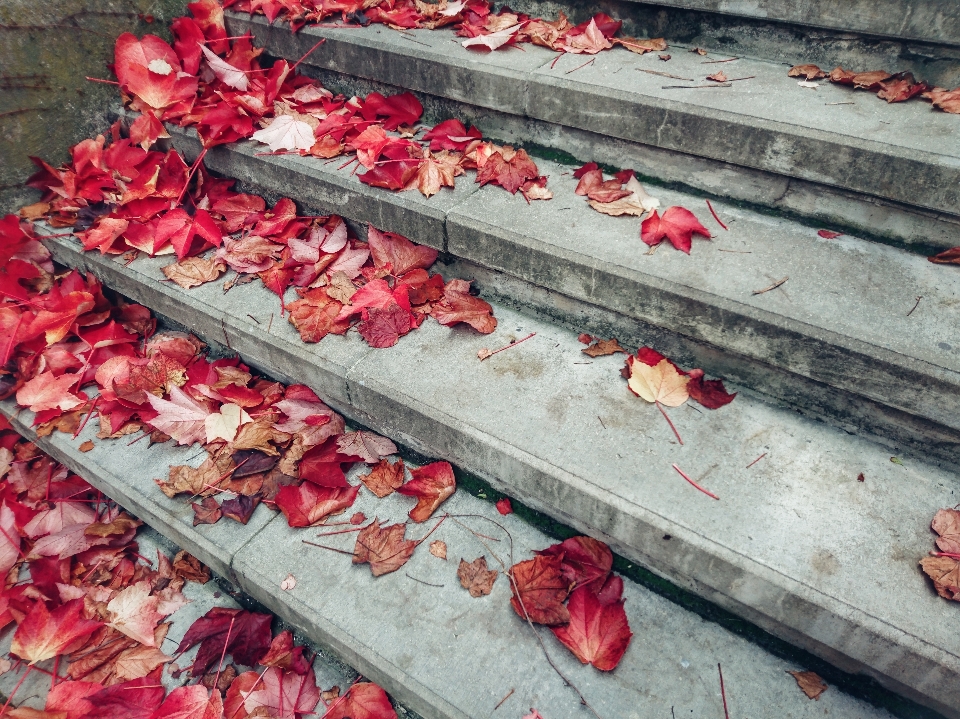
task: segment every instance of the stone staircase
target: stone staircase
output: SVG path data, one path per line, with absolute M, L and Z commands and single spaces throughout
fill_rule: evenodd
M 665 0 L 655 7 L 628 1 L 603 5 L 632 35 L 668 37 L 671 61 L 614 50 L 587 60 L 533 46 L 479 55 L 452 43 L 453 32 L 289 27 L 227 12 L 229 35 L 251 31 L 272 56 L 295 59 L 326 38 L 299 68 L 344 94 L 415 91 L 432 123 L 455 115 L 493 138 L 529 148 L 556 197 L 541 203 L 463 181 L 431 198 L 367 187 L 349 171 L 310 157 L 264 155 L 265 146 L 245 141 L 207 152 L 206 167 L 272 199 L 292 196 L 304 212 L 341 214 L 361 232 L 368 223 L 441 250 L 442 273 L 474 280 L 500 322 L 490 337 L 429 322 L 388 350 L 372 349 L 353 333 L 307 346 L 280 315 L 277 297 L 256 282 L 224 292 L 217 282 L 186 291 L 164 280 L 165 258 L 125 260 L 86 252 L 71 238 L 46 241 L 58 263 L 92 271 L 108 285 L 276 378 L 310 385 L 339 412 L 425 456 L 443 459 L 550 518 L 609 543 L 630 567 L 635 565 L 849 674 L 860 675 L 945 717 L 960 717 L 960 639 L 950 630 L 957 608 L 935 595 L 916 564 L 933 546 L 928 524 L 937 508 L 956 505 L 960 442 L 960 273 L 927 262 L 923 252 L 960 245 L 960 149 L 957 118 L 918 102 L 889 105 L 870 94 L 822 83 L 815 89 L 798 87 L 786 67 L 801 62 L 912 71 L 943 86 L 960 84 L 960 7 L 954 2 Z M 487 717 L 511 687 L 517 696 L 500 710 L 507 717 L 534 705 L 549 719 L 587 714 L 496 604 L 470 604 L 430 562 L 411 563 L 411 574 L 446 588 L 343 572 L 343 557 L 307 551 L 282 520 L 259 508 L 250 524 L 193 528 L 189 506 L 143 490 L 143 475 L 160 476 L 188 450 L 157 448 L 144 460 L 117 444 L 79 454 L 80 437 L 45 437 L 43 447 L 291 623 L 302 628 L 423 717 Z M 742 689 L 730 716 L 888 716 L 885 711 L 836 691 L 810 703 L 781 671 L 798 667 L 630 582 L 627 603 L 637 635 L 623 666 L 609 676 L 564 663 L 602 717 L 721 716 L 713 663 L 739 674 Z M 679 362 L 721 377 L 741 395 L 719 411 L 673 410 L 682 446 L 655 408 L 630 395 L 618 375 L 621 356 L 587 358 L 576 339 L 579 332 L 618 337 L 624 346 L 650 345 Z M 667 248 L 645 255 L 636 219 L 601 216 L 574 194 L 573 168 L 585 161 L 632 168 L 662 204 L 689 207 L 715 234 L 687 256 Z M 751 80 L 716 89 L 672 89 L 659 72 L 700 80 L 717 69 Z M 508 516 L 518 556 L 549 541 L 540 531 Z M 171 143 L 192 161 L 201 148 L 194 132 L 170 127 Z M 451 511 L 490 515 L 491 504 L 460 492 Z M 721 498 L 717 502 L 691 488 L 673 469 L 674 463 Z M 480 364 L 476 355 L 533 334 L 533 338 Z M 897 716 L 934 716 L 917 706 L 892 703 Z M 294 593 L 278 589 L 287 572 L 301 579 Z M 513 10 L 545 13 L 546 3 L 524 2 Z M 596 8 L 564 7 L 575 22 Z M 821 226 L 846 233 L 835 240 L 818 237 Z M 712 222 L 706 197 L 730 230 Z M 14 420 L 29 433 L 29 412 Z

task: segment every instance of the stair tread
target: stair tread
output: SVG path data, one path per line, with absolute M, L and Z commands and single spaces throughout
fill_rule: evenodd
M 657 187 L 648 188 L 666 207 L 674 203 L 691 209 L 713 234 L 712 241 L 695 240 L 689 257 L 668 246 L 645 256 L 637 218 L 604 216 L 576 194 L 570 167 L 537 160 L 555 194 L 553 201 L 530 203 L 495 186 L 479 187 L 467 177 L 428 200 L 416 192 L 397 193 L 366 186 L 349 169 L 308 157 L 259 155 L 264 145 L 248 140 L 211 150 L 206 157 L 208 167 L 357 221 L 367 222 L 534 284 L 713 345 L 953 427 L 960 427 L 960 347 L 943 318 L 960 299 L 960 276 L 917 255 L 859 238 L 820 239 L 812 228 L 717 201 L 714 208 L 729 221 L 729 232 L 718 227 L 701 197 Z M 176 146 L 189 156 L 200 148 L 192 130 L 170 128 Z M 787 276 L 789 280 L 781 289 L 756 295 L 752 294 Z
M 777 0 L 657 0 L 658 5 L 734 15 L 759 19 L 785 22 L 895 37 L 953 44 L 960 44 L 960 12 L 953 0 L 939 0 L 920 2 L 904 0 L 808 0 L 801 2 L 785 2 Z
M 230 538 L 219 546 L 230 525 L 225 521 L 184 531 L 175 542 L 206 562 L 210 544 L 231 556 L 232 578 L 254 599 L 384 687 L 397 699 L 427 719 L 485 717 L 513 689 L 500 711 L 518 717 L 532 706 L 554 719 L 583 717 L 577 697 L 548 666 L 534 637 L 509 607 L 509 587 L 503 576 L 497 579 L 491 596 L 475 599 L 460 587 L 455 575 L 458 559 L 485 555 L 497 567 L 489 551 L 469 532 L 450 520 L 434 535 L 447 543 L 449 556 L 445 563 L 421 549 L 401 571 L 374 579 L 366 566 L 352 567 L 348 557 L 301 544 L 318 530 L 292 531 L 282 516 L 265 511 L 269 519 L 235 548 Z M 815 702 L 808 701 L 785 671 L 807 668 L 784 660 L 626 579 L 624 592 L 626 612 L 636 636 L 617 670 L 606 674 L 582 665 L 545 631 L 540 631 L 555 663 L 574 681 L 602 717 L 662 716 L 673 706 L 678 716 L 715 714 L 721 705 L 716 663 L 722 664 L 729 708 L 737 715 L 762 715 L 765 706 L 776 705 L 781 716 L 799 719 L 829 714 L 876 719 L 889 719 L 889 713 L 834 689 Z M 130 453 L 123 440 L 99 442 L 88 454 L 77 451 L 80 442 L 96 433 L 88 426 L 76 440 L 60 432 L 35 440 L 136 514 L 156 511 L 141 504 L 160 492 L 150 484 L 150 471 L 136 472 L 141 495 L 129 495 Z M 491 504 L 461 491 L 443 505 L 442 512 L 492 517 L 512 534 L 515 562 L 554 542 L 515 516 L 500 517 Z M 412 502 L 396 494 L 381 501 L 362 490 L 355 508 L 384 522 L 404 521 Z M 145 452 L 151 468 L 183 462 L 183 451 L 162 444 Z M 165 505 L 153 520 L 162 535 L 181 520 L 174 508 Z M 323 686 L 344 678 L 344 672 L 328 661 L 321 663 Z M 349 551 L 355 537 L 347 535 L 319 540 Z M 23 412 L 13 421 L 31 438 L 32 412 Z M 486 535 L 497 531 L 492 525 L 464 518 Z M 10 400 L 0 403 L 0 411 L 11 418 L 17 410 Z M 298 582 L 290 592 L 279 588 L 288 573 Z M 434 522 L 408 529 L 410 536 L 422 536 Z M 505 540 L 491 544 L 508 561 Z
M 569 524 L 611 542 L 620 553 L 816 652 L 865 671 L 911 695 L 945 708 L 960 701 L 960 637 L 941 631 L 954 609 L 935 595 L 916 565 L 934 545 L 927 525 L 938 508 L 955 504 L 958 488 L 952 475 L 911 457 L 894 465 L 886 448 L 744 395 L 718 411 L 669 410 L 686 444 L 679 446 L 657 409 L 630 395 L 618 373 L 619 357 L 587 359 L 574 333 L 496 305 L 500 326 L 492 337 L 429 322 L 388 350 L 368 349 L 357 335 L 329 336 L 316 345 L 304 345 L 290 325 L 276 316 L 266 332 L 267 308 L 278 307 L 277 298 L 257 283 L 235 287 L 225 296 L 217 282 L 186 291 L 160 280 L 165 258 L 141 259 L 124 268 L 122 260 L 77 252 L 73 240 L 51 242 L 57 260 L 93 271 L 113 288 L 217 341 L 226 332 L 231 346 L 253 365 L 312 385 L 349 416 L 393 438 L 483 476 L 504 491 Z M 481 347 L 497 348 L 532 332 L 538 336 L 481 364 L 476 358 Z M 718 503 L 691 488 L 672 468 L 673 462 L 722 498 Z M 746 465 L 764 452 L 766 458 L 747 470 Z
M 703 65 L 703 58 L 678 47 L 669 63 L 659 61 L 655 52 L 641 56 L 618 47 L 594 56 L 592 64 L 570 72 L 587 61 L 581 56 L 563 55 L 552 68 L 557 53 L 529 44 L 522 49 L 482 53 L 461 48 L 453 30 L 414 30 L 401 34 L 375 25 L 352 29 L 306 27 L 293 35 L 286 24 L 269 25 L 265 18 L 228 13 L 233 33 L 250 29 L 271 54 L 296 59 L 323 36 L 328 44 L 305 59 L 305 65 L 366 78 L 503 112 L 829 185 L 932 210 L 960 214 L 960 148 L 948 140 L 957 132 L 956 117 L 934 110 L 923 101 L 889 104 L 870 94 L 822 82 L 816 91 L 799 87 L 782 63 L 744 59 L 730 63 Z M 673 90 L 662 87 L 684 83 L 637 70 L 653 70 L 697 79 L 695 84 L 711 84 L 703 78 L 722 69 L 731 77 L 757 76 L 724 89 Z M 826 106 L 826 102 L 851 102 L 855 105 Z M 526 92 L 517 92 L 517 82 L 524 82 Z

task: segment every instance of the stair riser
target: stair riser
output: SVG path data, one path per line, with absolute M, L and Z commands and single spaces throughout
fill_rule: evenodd
M 610 543 L 618 553 L 723 607 L 849 671 L 868 673 L 884 685 L 953 718 L 960 717 L 954 708 L 960 700 L 960 667 L 951 657 L 930 655 L 924 642 L 860 613 L 852 617 L 849 607 L 816 591 L 816 601 L 807 588 L 732 551 L 704 541 L 696 532 L 623 499 L 449 415 L 427 403 L 411 402 L 401 388 L 385 384 L 362 368 L 348 353 L 331 358 L 294 337 L 285 340 L 275 336 L 279 329 L 289 338 L 293 331 L 275 316 L 272 336 L 266 339 L 263 328 L 233 311 L 226 315 L 181 291 L 154 281 L 136 279 L 118 263 L 86 262 L 93 256 L 77 254 L 69 264 L 95 270 L 108 286 L 182 323 L 210 343 L 226 343 L 252 366 L 283 380 L 308 383 L 346 416 L 428 456 L 445 459 L 488 481 L 492 486 L 569 525 Z M 243 287 L 226 295 L 236 307 L 263 315 L 264 307 L 243 304 Z M 246 591 L 259 598 L 255 586 L 242 585 Z
M 362 194 L 334 174 L 319 171 L 305 178 L 302 163 L 291 165 L 282 158 L 259 158 L 248 145 L 235 148 L 213 148 L 204 159 L 209 169 L 259 188 L 293 197 L 314 212 L 334 212 L 354 220 L 397 232 L 490 271 L 490 278 L 500 273 L 536 289 L 545 288 L 566 296 L 565 322 L 574 328 L 584 315 L 601 325 L 609 310 L 621 317 L 617 323 L 622 338 L 652 341 L 655 336 L 673 335 L 672 345 L 683 347 L 695 365 L 836 422 L 874 431 L 895 441 L 953 462 L 960 437 L 960 389 L 953 374 L 919 361 L 860 348 L 854 341 L 819 333 L 807 333 L 802 325 L 772 314 L 723 303 L 689 288 L 680 289 L 633 273 L 616 274 L 607 266 L 588 266 L 575 257 L 565 258 L 527 238 L 498 230 L 449 208 L 432 210 L 402 194 Z M 199 141 L 180 132 L 174 132 L 174 144 L 190 159 L 199 152 Z M 553 315 L 553 300 L 535 302 L 534 307 Z
M 561 76 L 526 83 L 526 75 L 506 68 L 476 68 L 447 64 L 445 58 L 421 52 L 413 40 L 403 53 L 330 37 L 322 49 L 313 53 L 300 67 L 334 90 L 346 93 L 415 91 L 424 104 L 428 121 L 434 122 L 454 116 L 476 123 L 488 137 L 545 146 L 582 161 L 600 161 L 615 167 L 630 167 L 661 182 L 682 184 L 700 192 L 745 202 L 892 241 L 947 248 L 956 245 L 960 234 L 960 168 L 929 162 L 904 154 L 891 155 L 869 143 L 861 147 L 844 146 L 815 133 L 796 135 L 790 127 L 771 122 L 758 126 L 745 127 L 735 116 L 716 113 L 706 116 L 687 113 L 672 103 L 646 98 L 638 104 L 636 96 L 603 95 L 603 113 L 586 111 L 598 103 L 598 96 Z M 232 35 L 252 30 L 259 44 L 275 55 L 296 59 L 308 51 L 320 36 L 305 30 L 293 36 L 285 25 L 270 26 L 233 15 L 229 23 Z

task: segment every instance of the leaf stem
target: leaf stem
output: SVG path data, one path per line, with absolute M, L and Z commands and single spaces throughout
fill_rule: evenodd
M 719 497 L 702 486 L 692 479 L 679 468 L 675 462 L 672 466 L 684 479 L 697 489 L 712 498 L 719 501 Z
M 682 439 L 679 433 L 674 424 L 665 411 L 660 403 L 657 401 L 655 403 L 657 407 L 665 418 L 680 444 L 680 446 L 684 444 Z

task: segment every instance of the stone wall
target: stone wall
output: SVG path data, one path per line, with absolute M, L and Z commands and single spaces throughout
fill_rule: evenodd
M 114 79 L 106 64 L 112 62 L 115 38 L 125 30 L 141 35 L 152 33 L 169 39 L 167 25 L 172 18 L 184 14 L 186 0 L 0 0 L 0 213 L 12 211 L 37 197 L 37 192 L 22 187 L 22 183 L 35 169 L 28 156 L 40 156 L 55 165 L 68 159 L 68 148 L 80 140 L 106 130 L 105 110 L 118 99 L 116 86 L 88 82 L 84 76 Z

